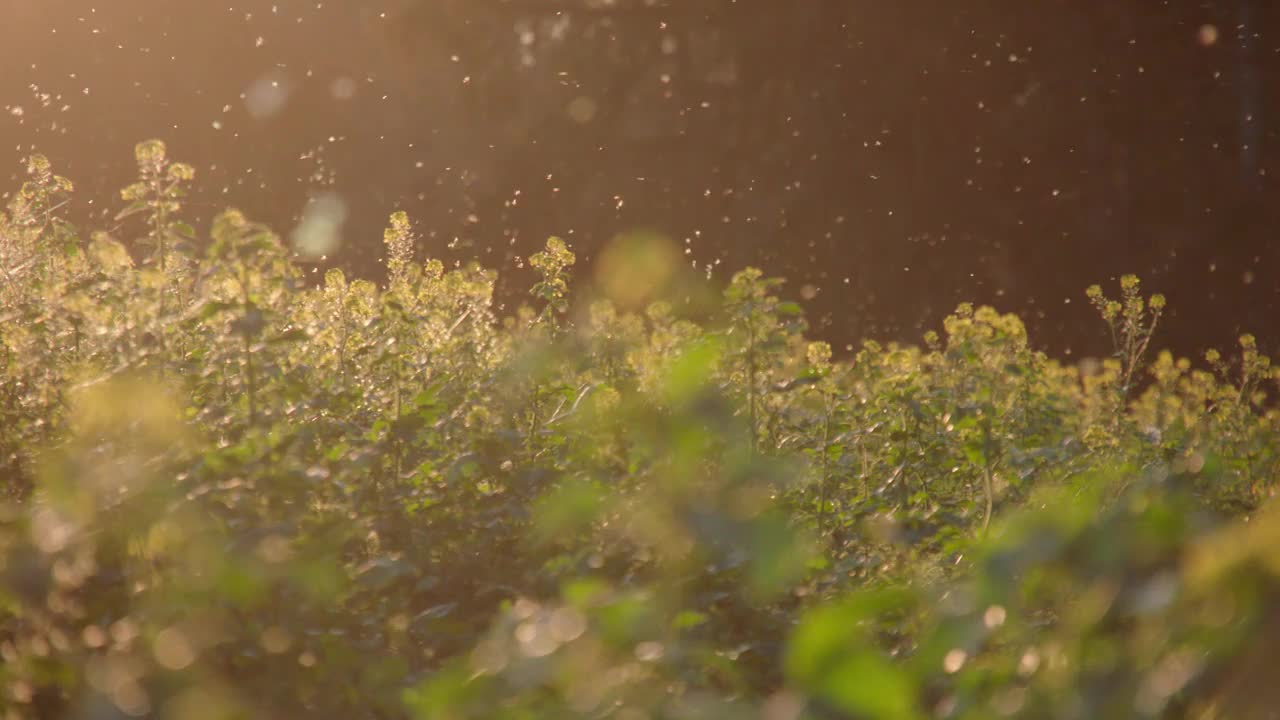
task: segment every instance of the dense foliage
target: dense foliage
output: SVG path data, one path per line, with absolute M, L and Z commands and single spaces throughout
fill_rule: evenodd
M 397 212 L 385 233 L 385 287 L 330 271 L 316 284 L 272 231 L 228 210 L 203 235 L 182 222 L 182 195 L 195 173 L 154 140 L 137 146 L 138 182 L 126 189 L 117 234 L 84 235 L 59 217 L 73 187 L 38 156 L 0 219 L 0 687 L 7 717 L 706 718 L 1268 717 L 1277 692 L 1264 661 L 1280 629 L 1280 518 L 1270 502 L 1278 476 L 1277 413 L 1267 402 L 1277 376 L 1247 335 L 1235 360 L 1210 351 L 1202 368 L 1150 348 L 1165 303 L 1125 276 L 1114 300 L 1098 286 L 1087 291 L 1115 345 L 1114 358 L 1067 367 L 1033 350 L 1017 317 L 963 304 L 917 348 L 868 342 L 847 359 L 806 338 L 802 307 L 781 298 L 782 282 L 750 269 L 737 273 L 717 297 L 660 238 L 623 237 L 601 258 L 595 283 L 572 282 L 575 255 L 557 238 L 527 261 L 536 277 L 527 306 L 504 318 L 492 304 L 493 272 L 417 259 L 412 222 Z

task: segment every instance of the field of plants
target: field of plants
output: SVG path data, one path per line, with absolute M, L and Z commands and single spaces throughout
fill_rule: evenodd
M 1270 718 L 1280 702 L 1271 653 L 1280 641 L 1280 513 L 1271 499 L 1280 476 L 1280 417 L 1273 404 L 1279 376 L 1248 335 L 1235 348 L 1186 361 L 1157 350 L 1163 297 L 1145 294 L 1135 276 L 1084 292 L 1115 352 L 1103 361 L 1068 366 L 1033 350 L 1018 317 L 963 304 L 917 347 L 867 342 L 842 358 L 807 336 L 804 314 L 780 281 L 748 268 L 716 288 L 659 237 L 620 237 L 599 260 L 593 278 L 572 278 L 576 256 L 557 238 L 526 262 L 536 280 L 519 308 L 495 304 L 493 271 L 420 259 L 412 220 L 397 212 L 385 232 L 385 284 L 312 271 L 277 234 L 230 209 L 199 231 L 183 222 L 182 196 L 196 174 L 153 140 L 137 146 L 138 182 L 123 190 L 113 231 L 85 232 L 63 219 L 74 188 L 37 155 L 0 219 L 0 718 L 292 718 L 547 719 Z

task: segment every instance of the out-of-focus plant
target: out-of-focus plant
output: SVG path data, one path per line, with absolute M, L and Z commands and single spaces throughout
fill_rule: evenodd
M 807 336 L 802 307 L 785 299 L 782 281 L 750 268 L 718 291 L 687 274 L 670 242 L 638 233 L 611 244 L 586 292 L 573 288 L 574 253 L 555 237 L 528 262 L 537 276 L 526 307 L 500 319 L 492 271 L 420 258 L 411 218 L 396 212 L 386 228 L 386 286 L 332 272 L 310 287 L 271 230 L 230 209 L 201 234 L 180 222 L 181 196 L 194 173 L 153 140 L 135 148 L 140 180 L 124 192 L 146 231 L 80 234 L 60 214 L 73 189 L 39 156 L 0 220 L 0 696 L 4 717 L 25 718 L 715 718 L 1264 717 L 1276 699 L 1266 676 L 1255 672 L 1277 630 L 1274 491 L 1279 467 L 1274 367 L 1250 335 L 1233 361 L 1211 351 L 1203 366 L 1150 350 L 1163 302 L 1126 275 L 1117 301 L 1089 289 L 1117 351 L 1095 371 L 1064 366 L 1032 349 L 1021 321 L 990 308 L 962 305 L 917 347 L 867 342 L 848 358 Z

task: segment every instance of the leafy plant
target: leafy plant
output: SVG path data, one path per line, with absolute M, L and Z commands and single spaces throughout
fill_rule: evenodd
M 500 318 L 492 270 L 420 260 L 411 218 L 396 212 L 385 232 L 386 286 L 333 271 L 309 285 L 272 230 L 228 209 L 203 234 L 181 223 L 181 196 L 195 173 L 153 140 L 136 147 L 139 176 L 118 219 L 143 218 L 139 236 L 82 235 L 59 215 L 73 189 L 39 156 L 0 220 L 0 692 L 6 717 L 722 718 L 1264 717 L 1276 699 L 1261 662 L 1278 629 L 1274 493 L 1280 468 L 1275 369 L 1252 336 L 1242 336 L 1236 361 L 1208 352 L 1204 367 L 1151 349 L 1164 299 L 1140 296 L 1137 277 L 1122 277 L 1119 301 L 1089 289 L 1117 355 L 1084 371 L 1035 352 L 1018 317 L 964 303 L 917 347 L 867 341 L 847 358 L 807 335 L 802 306 L 784 299 L 782 281 L 750 268 L 733 275 L 711 308 L 660 294 L 679 285 L 671 248 L 645 236 L 626 237 L 596 284 L 572 279 L 576 256 L 556 237 L 528 261 L 537 276 L 526 305 Z M 627 258 L 643 258 L 642 272 L 626 277 Z M 687 296 L 715 297 L 706 281 Z

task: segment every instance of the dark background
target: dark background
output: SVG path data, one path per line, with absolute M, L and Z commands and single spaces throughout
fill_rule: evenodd
M 803 294 L 819 332 L 841 344 L 865 337 L 914 340 L 964 299 L 1022 313 L 1038 346 L 1076 356 L 1106 348 L 1082 289 L 1132 271 L 1172 303 L 1161 341 L 1188 354 L 1251 330 L 1274 353 L 1280 248 L 1274 238 L 1280 207 L 1280 3 L 1263 0 L 948 0 L 613 0 L 274 0 L 0 0 L 0 181 L 16 189 L 24 155 L 38 149 L 79 186 L 76 214 L 96 227 L 113 227 L 119 189 L 131 179 L 133 143 L 158 136 L 200 172 L 189 212 L 202 223 L 230 203 L 288 233 L 311 194 L 336 191 L 350 211 L 336 265 L 376 277 L 386 214 L 404 208 L 416 219 L 426 255 L 509 268 L 506 292 L 528 284 L 517 262 L 552 234 L 564 235 L 586 260 L 616 233 L 640 227 L 659 229 L 687 248 L 689 260 L 721 277 L 749 263 L 790 279 L 791 293 Z

